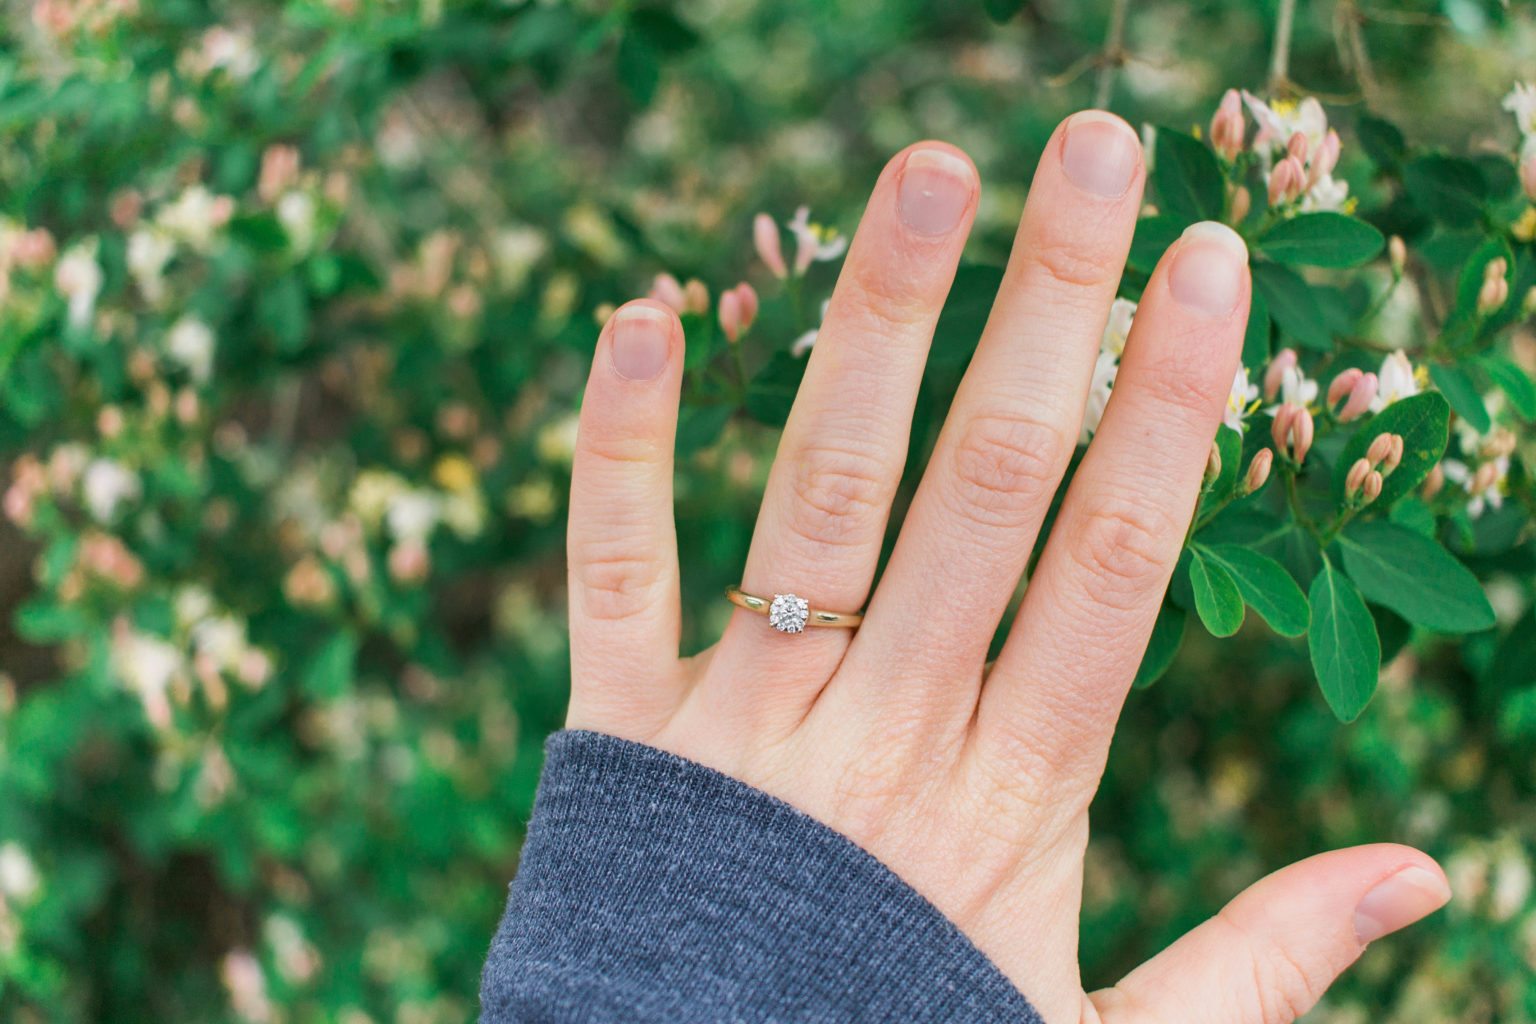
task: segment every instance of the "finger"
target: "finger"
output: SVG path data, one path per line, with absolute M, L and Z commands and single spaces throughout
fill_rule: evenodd
M 673 454 L 682 368 L 683 335 L 676 316 L 659 302 L 641 299 L 616 311 L 600 336 L 584 396 L 573 463 L 568 536 L 572 693 L 568 724 L 640 738 L 664 720 L 677 701 L 677 660 L 680 625 L 679 581 L 672 499 Z
M 1075 448 L 1093 368 L 1135 226 L 1144 176 L 1139 139 L 1129 125 L 1107 113 L 1085 110 L 1060 125 L 1036 173 L 1003 282 L 977 350 L 958 392 L 850 659 L 872 656 L 910 669 L 911 684 L 890 688 L 888 671 L 863 674 L 893 699 L 913 700 L 912 687 L 926 680 L 969 719 L 974 710 L 975 689 L 954 685 L 959 678 L 975 679 L 1002 613 L 1016 587 L 1053 494 Z
M 1246 250 L 1240 238 L 1226 226 L 1208 223 L 1192 226 L 1162 260 L 1143 295 L 1103 420 L 1077 471 L 1026 593 L 1017 619 L 984 690 L 979 724 L 982 741 L 1000 741 L 1010 775 L 1020 759 L 1089 781 L 1096 785 L 1119 708 L 1136 670 L 1190 521 L 1213 439 L 1233 383 L 1246 321 L 1249 292 Z
M 743 577 L 743 588 L 753 594 L 792 592 L 825 611 L 855 611 L 864 604 L 875 569 L 890 508 L 905 458 L 911 415 L 932 333 L 953 277 L 975 209 L 978 187 L 975 169 L 958 149 L 924 141 L 893 158 L 874 189 L 831 300 L 770 474 Z M 739 611 L 716 658 L 733 689 L 769 669 L 780 685 L 797 678 L 819 689 L 847 646 L 843 630 L 812 629 L 792 639 L 774 633 L 762 617 Z
M 1442 870 L 1428 856 L 1406 847 L 1384 844 L 1328 852 L 1282 869 L 1250 887 L 1219 913 L 1112 987 L 1089 996 L 1104 1024 L 1287 1024 L 1307 1012 L 1370 942 L 1414 923 L 1444 905 L 1452 895 Z

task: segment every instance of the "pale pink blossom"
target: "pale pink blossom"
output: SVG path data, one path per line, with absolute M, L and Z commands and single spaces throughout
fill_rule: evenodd
M 1229 88 L 1224 94 L 1210 125 L 1210 140 L 1215 150 L 1227 160 L 1233 160 L 1243 150 L 1246 126 L 1242 111 L 1241 96 L 1237 90 Z
M 788 277 L 788 269 L 784 259 L 778 227 L 773 218 L 766 213 L 759 213 L 754 217 L 753 228 L 754 245 L 759 257 L 775 277 L 782 279 Z

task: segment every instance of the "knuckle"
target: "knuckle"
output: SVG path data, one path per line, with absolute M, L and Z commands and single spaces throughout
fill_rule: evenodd
M 877 532 L 884 519 L 893 484 L 890 472 L 878 457 L 855 449 L 815 445 L 800 449 L 790 461 L 791 469 L 790 488 L 791 506 L 786 517 L 791 529 L 803 539 L 819 545 L 842 546 L 868 541 L 872 531 Z
M 1067 550 L 1077 567 L 1088 577 L 1091 593 L 1095 600 L 1119 611 L 1131 610 L 1150 593 L 1159 590 L 1168 571 L 1172 552 L 1182 537 L 1182 528 L 1151 505 L 1115 498 L 1083 510 Z
M 600 437 L 580 436 L 576 458 L 588 460 L 594 465 L 614 467 L 649 466 L 665 462 L 671 454 L 653 438 L 640 436 Z
M 1073 444 L 1061 429 L 1034 418 L 996 413 L 974 416 L 962 426 L 953 454 L 953 478 L 957 495 L 955 513 L 980 525 L 1018 529 L 1053 490 L 1070 456 Z
M 1181 358 L 1167 356 L 1148 362 L 1140 371 L 1148 395 L 1165 410 L 1170 417 L 1182 423 L 1204 423 L 1212 418 L 1231 385 L 1230 373 L 1223 379 L 1212 373 L 1209 364 L 1200 363 L 1194 351 Z
M 1234 938 L 1247 953 L 1251 975 L 1253 1005 L 1249 1016 L 1277 1024 L 1298 1019 L 1312 1009 L 1326 989 L 1331 977 L 1297 959 L 1284 944 L 1256 934 L 1235 916 L 1228 907 L 1218 912 L 1216 920 L 1234 934 Z
M 1106 286 L 1119 277 L 1119 268 L 1111 267 L 1100 252 L 1085 247 L 1076 233 L 1067 238 L 1041 240 L 1027 253 L 1025 267 L 1041 275 L 1064 290 L 1095 289 Z
M 588 549 L 577 549 L 572 552 L 573 575 L 584 614 L 594 621 L 613 621 L 636 617 L 655 605 L 656 595 L 666 576 L 662 563 L 658 559 L 614 554 L 607 551 Z
M 879 339 L 904 332 L 913 326 L 925 322 L 935 314 L 934 301 L 928 289 L 914 286 L 913 276 L 900 261 L 895 271 L 887 262 L 877 267 L 861 262 L 851 271 L 849 288 L 834 299 L 834 309 L 842 301 L 855 326 Z

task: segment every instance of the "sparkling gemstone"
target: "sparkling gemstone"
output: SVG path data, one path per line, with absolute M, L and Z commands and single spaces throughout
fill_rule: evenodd
M 773 628 L 786 633 L 798 633 L 804 630 L 808 618 L 809 610 L 807 601 L 792 594 L 775 594 L 769 609 L 769 622 Z

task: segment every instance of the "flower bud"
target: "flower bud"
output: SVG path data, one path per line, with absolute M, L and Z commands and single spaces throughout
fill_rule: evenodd
M 1388 248 L 1390 266 L 1395 276 L 1401 276 L 1405 267 L 1407 255 L 1406 244 L 1400 236 L 1394 235 L 1389 239 Z
M 1286 374 L 1297 365 L 1298 357 L 1295 349 L 1285 348 L 1276 353 L 1266 368 L 1263 385 L 1263 392 L 1266 400 L 1272 400 L 1280 393 Z
M 723 293 L 720 298 L 718 314 L 721 327 L 729 342 L 736 342 L 740 336 L 749 330 L 756 317 L 759 307 L 757 294 L 750 284 L 743 282 Z
M 1373 471 L 1370 461 L 1366 458 L 1359 458 L 1352 464 L 1346 478 L 1344 489 L 1346 498 L 1353 499 L 1362 491 L 1367 478 Z
M 1391 434 L 1383 433 L 1376 436 L 1368 447 L 1365 457 L 1370 463 L 1372 468 L 1377 467 L 1390 455 L 1392 448 Z
M 1227 89 L 1210 123 L 1210 140 L 1214 149 L 1227 160 L 1233 160 L 1244 149 L 1244 137 L 1246 128 L 1243 116 L 1241 97 L 1236 89 Z
M 686 299 L 682 286 L 671 273 L 661 273 L 654 278 L 648 297 L 660 302 L 680 314 L 685 311 Z
M 1305 135 L 1300 130 L 1292 133 L 1287 144 L 1287 153 L 1305 165 L 1308 158 L 1309 146 Z
M 1485 462 L 1479 466 L 1472 482 L 1471 493 L 1476 494 L 1482 494 L 1495 486 L 1499 478 L 1500 474 L 1498 465 L 1493 462 Z
M 1350 393 L 1355 385 L 1364 375 L 1363 371 L 1357 368 L 1349 368 L 1338 374 L 1330 384 L 1326 400 L 1328 407 L 1332 408 L 1345 399 Z
M 1229 201 L 1229 222 L 1235 225 L 1241 223 L 1248 215 L 1251 209 L 1251 194 L 1247 188 L 1239 185 L 1232 188 Z
M 1532 141 L 1536 136 L 1528 136 L 1520 151 L 1519 162 L 1519 175 L 1523 191 L 1527 198 L 1536 201 L 1536 142 Z
M 710 307 L 710 299 L 708 289 L 701 280 L 692 277 L 683 288 L 684 301 L 683 308 L 678 312 L 696 315 L 707 315 Z
M 1314 439 L 1315 424 L 1312 416 L 1302 405 L 1288 402 L 1277 411 L 1272 429 L 1272 435 L 1278 451 L 1287 456 L 1298 465 L 1304 461 Z
M 1210 449 L 1203 479 L 1205 484 L 1209 484 L 1217 479 L 1220 475 L 1223 467 L 1219 446 L 1213 442 Z
M 1338 413 L 1336 418 L 1341 422 L 1351 422 L 1368 412 L 1377 395 L 1380 380 L 1374 372 L 1364 372 L 1354 383 L 1350 390 L 1348 399 Z
M 1478 454 L 1485 459 L 1496 459 L 1512 455 L 1518 445 L 1518 439 L 1514 432 L 1505 427 L 1499 427 L 1494 429 L 1482 439 L 1478 446 Z
M 1341 140 L 1336 130 L 1330 128 L 1319 145 L 1317 152 L 1313 155 L 1309 169 L 1309 182 L 1314 184 L 1325 176 L 1330 175 L 1338 162 L 1341 150 Z
M 1422 497 L 1426 500 L 1431 499 L 1443 489 L 1445 482 L 1445 474 L 1440 464 L 1436 463 L 1426 478 L 1421 491 Z
M 1484 279 L 1501 278 L 1505 277 L 1508 267 L 1507 261 L 1504 257 L 1500 256 L 1492 259 L 1484 266 L 1483 273 Z
M 1273 461 L 1273 451 L 1268 448 L 1263 448 L 1255 454 L 1249 465 L 1244 481 L 1243 488 L 1245 494 L 1251 494 L 1262 488 L 1266 482 L 1271 472 Z
M 1270 176 L 1268 193 L 1271 206 L 1279 206 L 1295 200 L 1301 193 L 1305 185 L 1305 170 L 1300 160 L 1294 156 L 1287 156 L 1275 165 Z
M 1401 464 L 1405 451 L 1405 442 L 1403 437 L 1397 433 L 1389 435 L 1391 442 L 1390 448 L 1386 458 L 1381 462 L 1380 470 L 1384 477 L 1390 475 Z
M 783 254 L 778 226 L 768 214 L 759 212 L 754 219 L 753 229 L 754 245 L 759 257 L 775 277 L 782 280 L 788 276 L 788 269 Z
M 1362 489 L 1363 503 L 1369 504 L 1377 499 L 1381 495 L 1384 485 L 1384 479 L 1380 471 L 1372 471 L 1366 478 Z
M 1509 288 L 1508 283 L 1502 274 L 1498 276 L 1486 276 L 1480 288 L 1477 300 L 1477 312 L 1485 317 L 1495 312 L 1503 306 L 1509 297 Z
M 1522 315 L 1528 318 L 1536 314 L 1536 286 L 1534 286 L 1527 291 L 1522 303 Z

